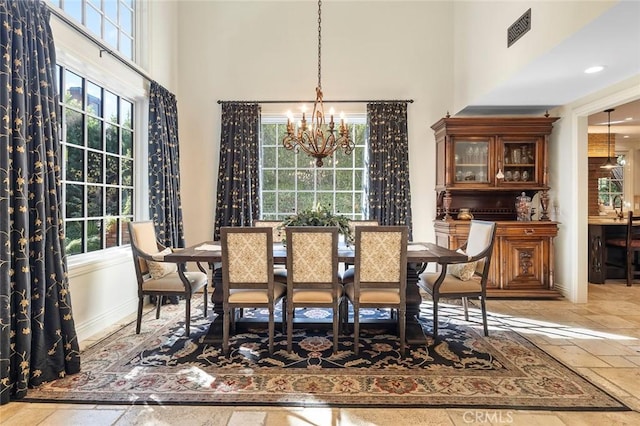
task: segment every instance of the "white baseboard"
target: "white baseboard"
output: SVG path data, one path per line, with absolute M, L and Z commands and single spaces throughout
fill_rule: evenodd
M 137 310 L 138 298 L 128 300 L 117 306 L 114 306 L 109 310 L 100 315 L 76 325 L 76 332 L 79 342 L 86 340 L 90 340 L 97 335 L 104 334 L 109 327 L 122 322 L 125 318 L 136 314 Z

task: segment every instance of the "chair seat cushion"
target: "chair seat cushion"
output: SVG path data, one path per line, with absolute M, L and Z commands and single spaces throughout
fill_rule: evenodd
M 626 238 L 621 238 L 619 239 L 607 239 L 606 241 L 606 245 L 621 247 L 623 247 L 623 248 L 627 246 Z M 633 239 L 631 242 L 631 247 L 636 248 L 640 248 L 640 239 Z
M 170 262 L 162 262 L 165 255 L 173 253 L 172 252 L 171 248 L 167 248 L 151 256 L 158 261 L 147 261 L 149 273 L 153 279 L 159 279 L 170 274 L 177 272 L 177 264 Z
M 360 296 L 359 301 L 364 304 L 369 303 L 394 304 L 400 304 L 400 298 L 399 289 L 382 288 L 378 289 L 372 288 L 360 288 Z M 355 296 L 355 287 L 353 283 L 350 283 L 344 286 L 344 292 L 350 300 L 354 300 Z
M 164 292 L 178 292 L 185 293 L 185 287 L 178 273 L 174 272 L 157 279 L 151 279 L 144 282 L 142 286 L 143 291 Z M 191 284 L 192 291 L 196 291 L 207 284 L 207 276 L 205 273 L 199 272 L 185 272 L 185 276 Z
M 329 289 L 324 290 L 322 289 L 297 289 L 293 291 L 292 302 L 295 303 L 333 303 L 333 290 Z M 342 295 L 342 288 L 339 288 L 338 295 L 339 299 Z
M 231 303 L 269 303 L 267 289 L 231 289 L 228 300 Z M 276 300 L 286 293 L 286 286 L 276 282 L 274 285 L 274 300 Z
M 481 282 L 479 277 L 475 277 L 472 279 L 464 281 L 450 274 L 447 273 L 439 289 L 439 294 L 441 295 L 467 293 L 475 293 L 480 294 L 482 290 Z M 425 288 L 428 291 L 432 294 L 433 292 L 434 285 L 441 273 L 423 273 L 420 277 Z

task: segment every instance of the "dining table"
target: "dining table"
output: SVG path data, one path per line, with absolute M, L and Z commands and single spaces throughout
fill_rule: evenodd
M 427 338 L 422 327 L 418 321 L 422 299 L 418 285 L 419 275 L 429 263 L 459 262 L 467 259 L 465 254 L 429 242 L 408 242 L 407 257 L 408 266 L 407 270 L 406 303 L 406 340 L 408 344 L 424 344 Z M 222 344 L 222 320 L 223 316 L 222 285 L 222 271 L 221 267 L 222 257 L 221 245 L 219 241 L 205 241 L 182 249 L 175 249 L 171 254 L 165 255 L 164 260 L 169 262 L 182 263 L 196 262 L 201 264 L 205 263 L 209 265 L 214 290 L 212 296 L 213 310 L 216 316 L 213 320 L 203 342 L 213 344 Z M 355 257 L 355 246 L 340 243 L 338 250 L 339 262 L 353 264 Z M 285 264 L 287 255 L 286 248 L 281 242 L 275 242 L 273 248 L 274 264 Z

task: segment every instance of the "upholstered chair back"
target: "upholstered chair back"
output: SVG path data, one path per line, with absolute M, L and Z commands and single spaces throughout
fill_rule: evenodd
M 287 235 L 292 237 L 290 241 L 287 237 L 287 246 L 291 245 L 292 266 L 291 271 L 293 282 L 326 283 L 332 283 L 336 275 L 337 265 L 337 248 L 334 252 L 334 246 L 338 242 L 334 237 L 335 233 L 337 238 L 337 227 L 297 227 L 290 230 L 288 229 Z
M 284 230 L 278 228 L 282 225 L 282 221 L 258 220 L 254 220 L 253 226 L 258 227 L 266 227 L 272 229 L 274 243 L 281 242 L 283 238 L 284 234 Z
M 152 221 L 145 221 L 141 222 L 129 222 L 129 228 L 131 243 L 135 249 L 146 254 L 153 255 L 158 252 L 158 246 L 155 233 L 155 228 Z M 140 267 L 140 271 L 144 276 L 149 270 L 146 260 L 141 257 L 136 256 Z
M 495 224 L 492 222 L 473 220 L 471 223 L 465 253 L 469 256 L 476 256 L 485 251 L 488 247 L 492 245 Z M 486 264 L 486 257 L 477 262 L 476 267 L 476 273 L 481 274 L 483 273 L 485 262 Z
M 272 271 L 269 267 L 269 260 L 268 253 L 272 251 L 272 240 L 267 229 L 257 228 L 253 230 L 245 228 L 242 232 L 238 230 L 226 233 L 226 240 L 223 246 L 223 250 L 228 254 L 222 258 L 228 263 L 222 267 L 228 272 L 230 286 L 235 284 L 260 283 L 268 284 Z
M 406 277 L 406 246 L 407 242 L 406 233 L 406 227 L 369 226 L 357 228 L 356 239 L 356 263 L 359 267 L 359 281 L 361 285 L 368 283 L 387 283 L 403 281 Z M 400 258 L 404 252 L 405 259 Z

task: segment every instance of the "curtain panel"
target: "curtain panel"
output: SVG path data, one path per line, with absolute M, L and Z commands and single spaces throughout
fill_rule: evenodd
M 182 209 L 180 191 L 179 153 L 177 101 L 174 95 L 156 82 L 152 81 L 150 87 L 148 137 L 149 141 L 149 157 L 148 161 L 149 173 L 149 209 L 150 217 L 154 223 L 158 240 L 166 247 L 185 247 Z
M 26 0 L 0 0 L 0 59 L 2 66 L 0 74 L 0 103 L 2 122 L 0 133 L 0 351 L 0 404 L 25 397 L 29 387 L 80 371 L 79 347 L 72 312 L 63 239 L 61 168 L 55 49 L 49 23 L 50 13 L 43 2 Z
M 259 218 L 259 176 L 258 172 L 259 156 L 259 138 L 261 110 L 259 104 L 253 103 L 233 103 L 222 103 L 220 154 L 217 187 L 217 198 L 214 231 L 214 240 L 219 240 L 221 227 L 228 226 L 251 226 L 254 219 Z
M 369 206 L 370 218 L 377 220 L 382 225 L 407 225 L 409 229 L 409 238 L 412 238 L 411 200 L 409 176 L 408 140 L 407 121 L 407 102 L 377 102 L 367 104 L 367 127 L 369 134 Z

